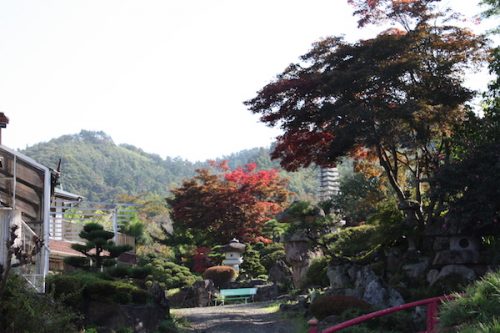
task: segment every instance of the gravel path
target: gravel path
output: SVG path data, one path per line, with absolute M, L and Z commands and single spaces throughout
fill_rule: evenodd
M 185 319 L 189 322 L 191 327 L 183 332 L 198 333 L 281 333 L 299 333 L 300 329 L 294 326 L 294 321 L 282 318 L 281 313 L 269 313 L 269 307 L 273 302 L 260 302 L 256 303 L 196 308 L 172 309 L 171 312 L 174 316 Z

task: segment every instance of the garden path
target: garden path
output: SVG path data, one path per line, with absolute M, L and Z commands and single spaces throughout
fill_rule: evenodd
M 257 302 L 255 303 L 195 308 L 173 309 L 170 311 L 175 317 L 184 319 L 190 324 L 190 328 L 186 328 L 182 333 L 300 333 L 305 331 L 301 324 L 300 320 L 283 318 L 279 312 L 272 312 L 272 308 L 273 302 Z

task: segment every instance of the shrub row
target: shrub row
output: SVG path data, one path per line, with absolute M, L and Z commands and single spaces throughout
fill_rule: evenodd
M 116 281 L 109 279 L 104 275 L 85 272 L 77 272 L 73 273 L 50 276 L 47 282 L 47 287 L 54 292 L 54 296 L 65 300 L 65 302 L 77 309 L 81 308 L 84 302 L 92 300 L 103 302 L 114 302 L 122 304 L 134 303 L 141 304 L 148 302 L 149 298 L 149 294 L 144 290 L 130 283 L 122 281 Z

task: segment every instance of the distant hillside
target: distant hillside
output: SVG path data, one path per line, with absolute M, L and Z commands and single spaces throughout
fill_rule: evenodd
M 117 194 L 124 193 L 134 195 L 151 192 L 167 196 L 170 189 L 181 184 L 184 179 L 192 177 L 197 168 L 207 167 L 209 163 L 195 163 L 179 158 L 170 158 L 162 159 L 159 155 L 146 153 L 140 149 L 131 145 L 116 145 L 108 135 L 102 132 L 94 132 L 82 130 L 79 134 L 65 135 L 47 142 L 37 144 L 27 148 L 21 152 L 54 169 L 62 158 L 62 170 L 61 183 L 64 189 L 68 191 L 81 194 L 91 201 L 104 201 L 113 200 Z M 218 160 L 226 159 L 232 169 L 250 162 L 256 162 L 258 167 L 264 169 L 279 168 L 279 163 L 270 160 L 268 148 L 253 148 L 215 159 Z M 303 199 L 314 195 L 317 184 L 316 171 L 311 168 L 292 173 L 281 172 L 290 180 L 290 189 Z

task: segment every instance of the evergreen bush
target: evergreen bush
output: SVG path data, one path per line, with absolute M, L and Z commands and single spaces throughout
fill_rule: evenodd
M 40 294 L 34 291 L 26 282 L 22 277 L 12 274 L 7 282 L 7 286 L 4 294 L 0 301 L 0 332 L 7 333 L 34 332 L 44 333 L 63 332 L 74 333 L 78 332 L 76 325 L 80 318 L 76 313 L 70 309 L 61 302 L 53 298 L 51 294 Z
M 327 274 L 328 259 L 325 257 L 321 257 L 323 258 L 318 258 L 313 260 L 311 264 L 306 273 L 306 285 L 311 286 L 328 287 L 330 283 Z
M 255 249 L 263 248 L 264 245 L 261 243 L 255 244 L 255 248 L 249 244 L 247 245 L 245 250 L 243 263 L 240 266 L 240 276 L 247 278 L 256 278 L 261 275 L 267 275 L 266 268 L 261 264 L 261 260 L 260 253 Z
M 497 272 L 488 274 L 480 280 L 467 287 L 464 295 L 456 294 L 455 299 L 443 304 L 440 309 L 440 325 L 443 331 L 450 332 L 466 333 L 473 332 L 500 332 L 500 326 L 499 322 L 500 316 L 500 272 Z
M 150 271 L 153 279 L 159 282 L 161 286 L 167 288 L 167 289 L 184 287 L 193 285 L 192 284 L 199 278 L 191 272 L 188 268 L 174 263 L 161 258 L 157 258 L 152 260 L 152 262 L 146 265 L 145 268 Z
M 73 273 L 52 276 L 47 280 L 47 284 L 56 298 L 63 299 L 65 303 L 77 309 L 81 309 L 85 302 L 92 300 L 103 302 L 114 302 L 122 304 L 127 304 L 131 302 L 144 304 L 148 301 L 149 297 L 146 291 L 130 283 L 125 281 L 106 279 L 104 274 L 95 274 L 88 272 L 77 272 Z
M 265 268 L 268 273 L 274 264 L 280 260 L 285 260 L 285 256 L 286 257 L 283 243 L 272 243 L 265 246 L 260 250 L 259 249 L 260 255 L 260 262 Z

